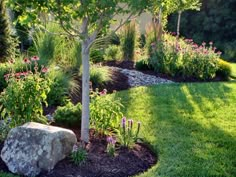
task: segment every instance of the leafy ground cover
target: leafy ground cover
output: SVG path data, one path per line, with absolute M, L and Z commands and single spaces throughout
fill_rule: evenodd
M 220 82 L 218 83 L 203 83 L 181 84 L 163 85 L 148 87 L 141 87 L 119 92 L 113 96 L 121 97 L 125 108 L 125 115 L 132 118 L 136 118 L 142 122 L 142 127 L 141 136 L 152 145 L 153 149 L 158 155 L 158 163 L 146 173 L 140 175 L 140 177 L 163 176 L 236 176 L 236 161 L 235 157 L 236 151 L 236 126 L 235 122 L 236 116 L 236 101 L 236 82 L 225 83 Z

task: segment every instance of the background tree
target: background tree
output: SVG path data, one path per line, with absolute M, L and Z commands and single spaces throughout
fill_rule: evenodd
M 196 43 L 201 44 L 203 41 L 208 42 L 213 41 L 214 45 L 219 50 L 223 52 L 222 57 L 227 60 L 236 61 L 236 1 L 234 0 L 202 0 L 202 6 L 200 11 L 187 11 L 183 13 L 182 18 L 181 25 L 180 29 L 182 34 L 188 38 L 192 38 Z M 168 17 L 168 22 L 167 29 L 171 31 L 175 30 L 177 14 L 173 14 Z
M 199 0 L 176 0 L 174 1 L 175 5 L 174 7 L 177 8 L 174 10 L 178 11 L 178 19 L 176 33 L 177 31 L 177 36 L 181 35 L 180 34 L 180 27 L 181 15 L 183 11 L 188 10 L 200 10 L 201 2 L 200 4 Z
M 15 51 L 16 43 L 11 35 L 12 34 L 11 29 L 10 21 L 8 17 L 5 4 L 5 0 L 0 0 L 0 62 L 5 62 L 8 57 L 12 57 L 14 55 Z
M 68 34 L 72 37 L 77 38 L 79 43 L 81 40 L 82 48 L 82 68 L 83 72 L 82 77 L 82 112 L 81 135 L 81 140 L 85 142 L 89 142 L 89 80 L 90 82 L 89 73 L 89 55 L 90 49 L 96 39 L 98 35 L 104 28 L 108 28 L 113 19 L 115 15 L 129 13 L 128 17 L 120 22 L 117 28 L 118 29 L 124 24 L 132 17 L 136 14 L 139 13 L 146 7 L 148 0 L 80 0 L 50 0 L 46 1 L 38 0 L 9 0 L 12 8 L 19 8 L 24 9 L 23 15 L 18 18 L 22 23 L 34 25 L 41 24 L 40 14 L 44 13 L 53 16 L 56 23 L 59 23 L 64 30 L 66 34 Z

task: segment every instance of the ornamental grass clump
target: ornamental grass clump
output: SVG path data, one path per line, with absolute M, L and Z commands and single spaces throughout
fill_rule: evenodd
M 86 150 L 81 147 L 79 147 L 76 143 L 73 147 L 71 154 L 71 158 L 73 162 L 77 165 L 80 165 L 85 162 L 87 158 L 87 154 Z
M 138 122 L 137 124 L 137 128 L 135 132 L 134 127 L 134 125 L 133 127 L 134 121 L 131 119 L 127 120 L 126 117 L 123 117 L 121 121 L 121 125 L 117 133 L 119 141 L 119 142 L 121 145 L 122 146 L 129 148 L 133 146 L 133 144 L 137 141 L 140 130 L 141 124 L 141 122 Z
M 27 122 L 34 121 L 42 123 L 47 123 L 46 119 L 43 115 L 43 104 L 47 106 L 46 98 L 50 90 L 50 80 L 45 77 L 45 74 L 47 74 L 48 70 L 45 66 L 39 66 L 37 61 L 40 59 L 36 56 L 35 56 L 30 59 L 26 57 L 23 61 L 25 64 L 25 68 L 20 72 L 15 72 L 12 66 L 9 73 L 4 75 L 5 80 L 6 80 L 8 85 L 0 95 L 0 101 L 1 105 L 0 107 L 1 117 L 6 121 L 10 120 L 9 125 L 12 128 L 23 124 Z

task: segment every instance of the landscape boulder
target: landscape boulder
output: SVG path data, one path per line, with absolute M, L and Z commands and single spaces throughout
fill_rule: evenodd
M 73 146 L 77 141 L 75 134 L 70 130 L 65 129 L 58 127 L 50 126 L 32 122 L 30 122 L 18 127 L 12 129 L 9 133 L 4 143 L 4 146 L 1 152 L 1 157 L 8 167 L 9 170 L 13 173 L 28 176 L 34 176 L 38 175 L 41 171 L 49 171 L 53 169 L 57 162 L 63 159 L 71 153 Z

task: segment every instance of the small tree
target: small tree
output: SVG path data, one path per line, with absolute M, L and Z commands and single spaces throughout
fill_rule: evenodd
M 121 21 L 116 30 L 124 24 L 131 18 L 145 8 L 148 3 L 148 0 L 80 0 L 49 0 L 45 1 L 41 0 L 9 0 L 11 7 L 25 9 L 22 15 L 19 19 L 22 23 L 33 24 L 40 24 L 40 14 L 44 13 L 53 16 L 54 20 L 59 23 L 66 33 L 67 34 L 78 39 L 78 42 L 82 41 L 82 63 L 83 67 L 82 84 L 82 112 L 81 135 L 81 139 L 84 143 L 89 141 L 89 83 L 90 79 L 89 74 L 89 55 L 90 49 L 97 37 L 99 33 L 103 28 L 108 28 L 115 15 L 122 13 L 129 13 L 128 17 L 124 20 Z
M 7 57 L 11 57 L 14 54 L 15 48 L 16 47 L 13 39 L 11 36 L 11 30 L 9 20 L 7 16 L 7 14 L 5 4 L 5 0 L 0 0 L 0 62 L 4 62 L 5 61 Z

